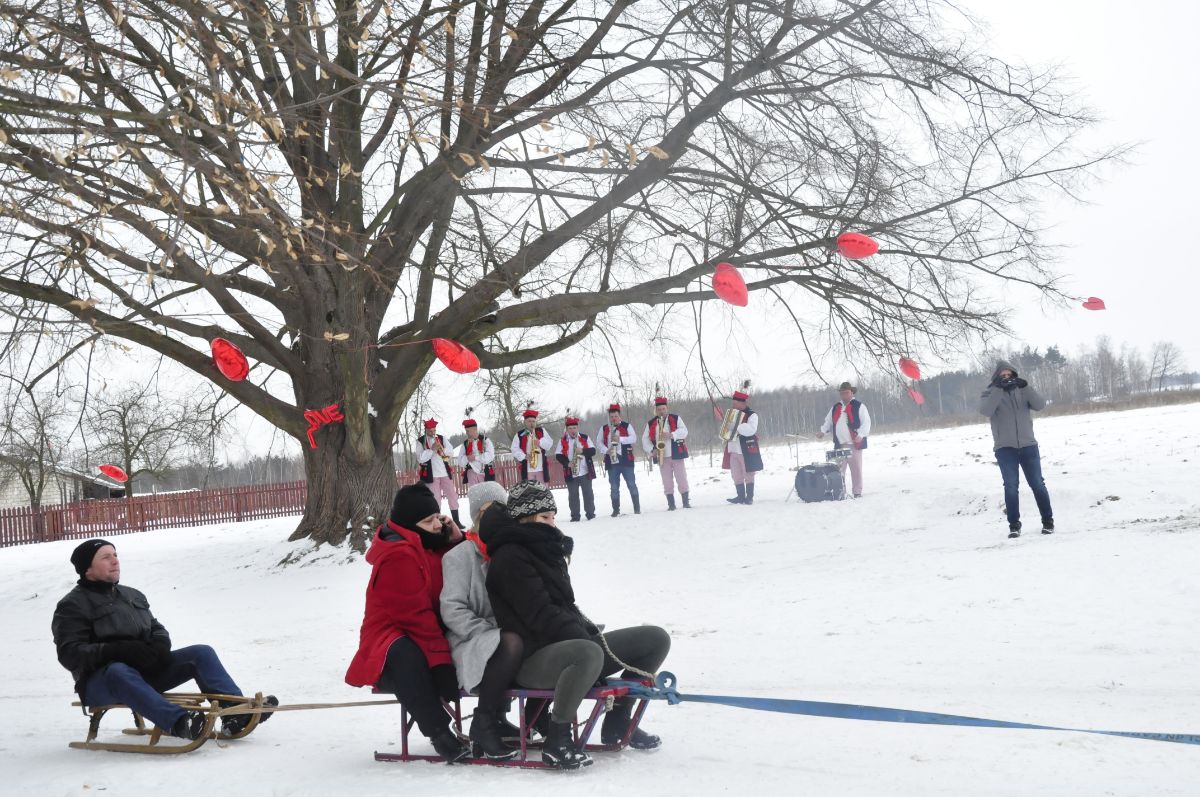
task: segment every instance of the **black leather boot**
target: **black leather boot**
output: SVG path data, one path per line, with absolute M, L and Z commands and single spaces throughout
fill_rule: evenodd
M 462 522 L 459 517 L 458 511 L 459 510 L 455 509 L 450 510 L 450 514 L 456 525 L 461 529 L 463 528 Z
M 454 764 L 470 756 L 471 749 L 455 734 L 448 729 L 433 736 L 430 740 L 438 755 L 445 759 L 447 764 Z
M 735 484 L 737 495 L 735 498 L 726 499 L 728 502 L 734 504 L 742 504 L 746 503 L 746 488 L 744 484 L 739 483 Z
M 572 770 L 593 764 L 591 757 L 577 749 L 572 736 L 572 727 L 570 722 L 559 722 L 552 719 L 549 725 L 547 737 L 542 749 L 542 762 L 553 768 Z
M 640 495 L 632 495 L 631 498 L 633 509 L 635 515 L 640 514 Z
M 681 492 L 682 503 L 682 507 L 685 509 L 692 508 L 689 499 L 689 492 Z
M 501 723 L 503 715 L 485 711 L 476 710 L 469 731 L 469 737 L 472 743 L 474 757 L 482 757 L 495 761 L 512 759 L 517 756 L 518 750 L 504 744 L 501 733 Z
M 614 703 L 613 709 L 606 714 L 601 730 L 601 742 L 605 745 L 616 745 L 622 741 L 629 730 L 633 706 L 633 700 L 619 700 Z M 661 738 L 656 735 L 648 733 L 639 727 L 633 731 L 628 744 L 635 749 L 644 750 L 654 749 L 662 745 Z
M 673 511 L 677 509 L 676 508 L 675 498 L 673 494 L 667 494 L 666 497 L 669 511 Z
M 755 487 L 754 483 L 747 483 L 745 486 L 745 493 L 746 495 L 744 503 L 748 505 L 753 504 Z

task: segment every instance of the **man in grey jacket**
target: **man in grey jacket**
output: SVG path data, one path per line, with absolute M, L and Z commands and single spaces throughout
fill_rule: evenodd
M 1019 537 L 1021 529 L 1019 506 L 1019 474 L 1022 470 L 1035 498 L 1042 520 L 1042 534 L 1052 534 L 1055 528 L 1049 494 L 1042 475 L 1039 448 L 1033 433 L 1031 410 L 1040 411 L 1046 406 L 1046 400 L 1024 379 L 1020 378 L 1014 367 L 1002 359 L 997 364 L 992 380 L 980 397 L 980 413 L 990 418 L 995 454 L 1003 479 L 1006 512 L 1011 538 Z

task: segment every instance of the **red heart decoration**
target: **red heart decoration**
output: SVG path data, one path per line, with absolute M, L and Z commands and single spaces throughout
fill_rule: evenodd
M 842 255 L 850 259 L 860 259 L 868 257 L 878 252 L 879 246 L 877 242 L 869 236 L 858 233 L 842 233 L 837 240 L 837 248 Z
M 1106 305 L 1102 299 L 1095 297 L 1090 297 L 1082 303 L 1082 307 L 1089 310 L 1097 311 L 1106 309 Z
M 712 279 L 712 287 L 717 296 L 729 304 L 741 307 L 748 305 L 748 289 L 737 268 L 726 262 L 717 263 Z
M 915 404 L 919 406 L 924 405 L 925 399 L 922 393 L 913 388 L 909 388 L 908 393 Z
M 917 380 L 921 379 L 919 365 L 913 360 L 907 357 L 901 357 L 899 360 L 899 367 L 902 373 L 912 379 Z
M 247 359 L 240 349 L 234 344 L 222 338 L 214 338 L 211 344 L 212 359 L 221 374 L 231 381 L 243 381 L 249 373 L 249 367 Z
M 443 338 L 437 338 L 432 340 L 432 347 L 437 358 L 451 371 L 462 374 L 469 374 L 479 370 L 480 364 L 478 357 L 466 347 L 459 342 Z
M 126 472 L 118 466 L 110 464 L 103 464 L 99 466 L 100 472 L 121 483 L 127 482 L 129 478 Z

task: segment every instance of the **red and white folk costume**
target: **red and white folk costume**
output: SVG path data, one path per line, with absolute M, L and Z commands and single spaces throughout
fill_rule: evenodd
M 530 408 L 523 412 L 524 427 L 514 436 L 510 448 L 514 459 L 520 463 L 522 480 L 530 480 L 542 482 L 548 481 L 546 463 L 554 443 L 552 437 L 540 426 L 535 425 L 539 412 Z M 541 451 L 537 468 L 530 468 L 529 463 L 529 454 L 535 444 Z
M 683 507 L 690 508 L 689 491 L 686 463 L 689 454 L 686 442 L 688 431 L 682 419 L 676 414 L 667 412 L 668 400 L 664 397 L 655 397 L 656 415 L 648 421 L 642 440 L 643 450 L 653 457 L 657 456 L 657 446 L 660 424 L 669 432 L 670 444 L 660 462 L 658 463 L 669 510 L 676 509 L 674 492 L 677 485 L 681 494 Z
M 755 473 L 762 470 L 763 466 L 757 434 L 759 415 L 747 406 L 748 394 L 738 389 L 731 396 L 734 408 L 742 412 L 741 421 L 736 428 L 736 434 L 726 446 L 721 467 L 730 470 L 737 494 L 735 498 L 727 499 L 730 503 L 751 504 L 754 498 L 754 479 Z
M 444 498 L 447 502 L 455 522 L 460 522 L 457 515 L 458 503 L 457 488 L 454 481 L 454 473 L 444 459 L 436 453 L 439 445 L 448 459 L 452 453 L 452 449 L 441 435 L 436 432 L 438 422 L 432 418 L 424 422 L 425 434 L 417 438 L 415 450 L 419 465 L 419 475 L 422 481 L 426 482 L 439 502 Z
M 589 521 L 595 517 L 594 492 L 592 482 L 596 476 L 593 458 L 596 453 L 594 443 L 586 434 L 579 432 L 579 418 L 568 416 L 565 420 L 566 433 L 559 440 L 555 457 L 563 467 L 568 491 L 568 500 L 571 523 L 581 520 L 581 496 L 582 498 L 582 509 Z
M 463 471 L 467 485 L 496 480 L 493 463 L 495 458 L 494 443 L 483 434 L 478 434 L 477 422 L 469 418 L 462 422 L 467 437 L 459 447 L 455 449 L 455 461 Z

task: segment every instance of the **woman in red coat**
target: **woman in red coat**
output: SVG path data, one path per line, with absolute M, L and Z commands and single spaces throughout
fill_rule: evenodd
M 354 686 L 375 686 L 394 693 L 414 717 L 422 733 L 430 739 L 437 753 L 452 763 L 466 757 L 470 750 L 450 729 L 450 719 L 441 702 L 458 698 L 457 677 L 438 613 L 442 579 L 441 556 L 462 539 L 462 533 L 450 517 L 440 514 L 440 504 L 426 484 L 420 482 L 397 491 L 388 522 L 379 528 L 365 559 L 373 567 L 366 593 L 364 617 L 360 633 L 360 645 L 346 673 L 346 682 Z

